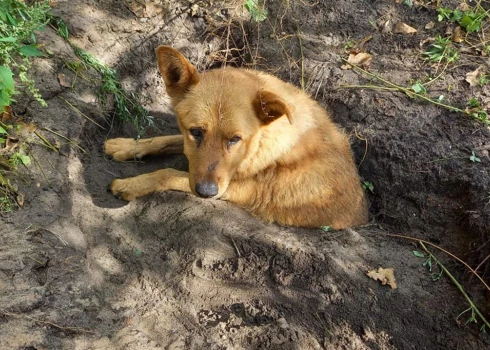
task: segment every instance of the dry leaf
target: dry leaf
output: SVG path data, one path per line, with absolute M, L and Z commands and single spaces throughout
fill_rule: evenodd
M 70 87 L 72 86 L 70 81 L 67 79 L 65 74 L 61 73 L 58 74 L 58 79 L 61 86 L 66 87 Z
M 8 122 L 13 120 L 12 109 L 10 106 L 6 106 L 5 108 L 4 106 L 4 110 L 1 114 L 1 121 L 4 123 Z
M 356 55 L 362 52 L 365 52 L 366 50 L 365 45 L 372 39 L 372 35 L 369 35 L 361 40 L 360 42 L 350 49 L 349 53 L 352 54 Z
M 470 72 L 466 74 L 466 78 L 465 80 L 469 83 L 470 87 L 477 86 L 479 85 L 479 81 L 480 71 L 482 67 L 483 66 L 479 66 L 475 71 Z
M 134 15 L 140 18 L 150 18 L 161 13 L 163 10 L 163 5 L 155 4 L 147 0 L 124 0 L 125 4 Z
M 414 28 L 402 22 L 398 22 L 397 24 L 396 22 L 394 29 L 394 33 L 403 34 L 412 34 L 417 33 L 417 30 Z
M 23 193 L 18 193 L 16 197 L 17 204 L 21 207 L 23 207 L 24 203 L 24 201 L 25 197 Z
M 346 65 L 341 66 L 341 69 L 351 69 L 352 67 L 350 64 L 354 64 L 355 65 L 364 67 L 368 67 L 371 62 L 373 56 L 367 53 L 366 53 L 360 52 L 362 53 L 354 54 L 350 54 L 347 61 L 349 64 L 344 64 Z
M 427 30 L 433 29 L 435 26 L 435 22 L 431 21 L 432 22 L 427 23 L 424 28 Z
M 394 269 L 392 268 L 387 268 L 385 269 L 381 267 L 377 269 L 379 270 L 372 270 L 367 272 L 367 276 L 375 280 L 379 280 L 383 286 L 388 284 L 393 289 L 397 289 L 397 287 L 394 274 Z
M 464 41 L 464 34 L 463 29 L 459 26 L 457 26 L 454 30 L 452 34 L 451 39 L 453 42 L 457 42 L 458 43 Z
M 26 133 L 33 133 L 37 128 L 36 124 L 35 124 L 32 122 L 24 123 L 26 122 L 20 122 L 17 124 L 21 126 L 21 132 Z
M 458 5 L 456 9 L 461 11 L 464 12 L 468 11 L 470 7 L 466 2 L 461 3 L 459 6 Z

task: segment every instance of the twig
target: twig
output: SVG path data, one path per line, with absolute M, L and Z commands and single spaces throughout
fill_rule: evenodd
M 34 134 L 37 136 L 44 142 L 45 146 L 55 152 L 59 152 L 58 151 L 55 146 L 52 145 L 44 136 L 40 134 L 36 131 L 34 131 Z
M 434 259 L 434 260 L 446 274 L 456 286 L 463 295 L 470 305 L 470 306 L 476 313 L 484 323 L 490 330 L 490 324 L 481 313 L 471 299 L 464 290 L 462 286 L 455 278 L 445 267 L 425 246 L 422 241 L 419 241 L 419 243 L 424 250 L 427 254 Z
M 44 170 L 33 153 L 31 149 L 29 153 L 35 164 L 37 165 L 41 172 L 43 176 L 43 177 L 48 185 L 50 185 L 50 182 L 45 173 Z
M 366 138 L 364 138 L 358 134 L 357 129 L 357 128 L 354 129 L 355 135 L 359 140 L 361 140 L 365 142 L 365 150 L 362 158 L 358 166 L 359 169 L 361 165 L 365 159 L 368 151 L 368 139 Z
M 48 321 L 41 320 L 30 316 L 16 313 L 10 312 L 4 310 L 0 310 L 0 314 L 6 316 L 22 318 L 25 318 L 37 323 L 49 325 L 61 330 L 68 331 L 81 332 L 93 334 L 96 334 L 96 332 L 79 327 L 67 327 L 61 326 L 55 323 Z
M 478 271 L 481 266 L 490 258 L 490 254 L 486 256 L 479 264 L 475 269 L 475 271 Z
M 304 92 L 305 91 L 304 72 L 304 60 L 303 47 L 301 37 L 301 32 L 299 26 L 297 29 L 297 36 L 299 43 L 300 52 L 301 58 L 301 88 Z
M 65 102 L 69 107 L 82 116 L 93 123 L 97 126 L 104 130 L 106 130 L 105 128 L 89 117 L 87 116 L 83 113 L 77 108 L 61 96 L 58 96 L 58 98 Z
M 85 154 L 87 154 L 87 151 L 85 150 L 80 146 L 79 146 L 77 142 L 66 137 L 57 132 L 46 127 L 45 127 L 42 129 L 52 133 L 57 136 L 67 141 L 68 141 L 68 143 L 73 145 L 79 149 Z

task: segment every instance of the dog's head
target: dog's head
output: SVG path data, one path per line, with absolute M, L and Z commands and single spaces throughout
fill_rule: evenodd
M 156 50 L 158 66 L 166 86 L 167 92 L 177 113 L 179 125 L 184 138 L 184 152 L 189 162 L 189 177 L 191 190 L 199 196 L 219 198 L 224 194 L 237 170 L 250 153 L 250 149 L 260 147 L 260 140 L 255 136 L 268 125 L 279 120 L 283 123 L 292 123 L 291 108 L 280 96 L 268 91 L 263 91 L 259 80 L 252 72 L 234 69 L 219 69 L 201 73 L 179 52 L 171 47 L 159 46 Z

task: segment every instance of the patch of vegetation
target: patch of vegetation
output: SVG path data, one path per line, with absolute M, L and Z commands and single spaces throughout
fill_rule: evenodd
M 429 62 L 438 63 L 444 62 L 445 63 L 453 63 L 459 59 L 459 54 L 457 50 L 453 45 L 450 37 L 444 38 L 439 35 L 431 45 L 428 51 L 424 52 L 424 56 Z
M 458 9 L 452 9 L 440 7 L 437 10 L 439 14 L 438 19 L 439 22 L 446 20 L 457 23 L 469 33 L 480 31 L 482 28 L 482 23 L 488 15 L 485 10 L 478 5 L 473 8 L 468 7 L 465 11 Z
M 43 29 L 49 21 L 49 12 L 50 10 L 49 1 L 38 1 L 29 6 L 22 1 L 16 0 L 2 0 L 0 3 L 0 113 L 14 101 L 14 95 L 17 93 L 16 86 L 25 86 L 35 99 L 44 106 L 46 105 L 34 84 L 33 80 L 28 78 L 27 73 L 31 66 L 30 57 L 43 56 L 43 53 L 39 50 L 35 35 L 35 31 Z
M 18 194 L 15 188 L 7 177 L 8 173 L 18 175 L 17 168 L 22 165 L 26 166 L 31 163 L 31 158 L 26 154 L 28 151 L 26 146 L 27 144 L 22 140 L 21 133 L 24 132 L 23 125 L 19 124 L 6 124 L 0 121 L 0 212 L 11 212 L 17 207 L 22 206 L 16 198 L 21 198 L 23 201 L 23 196 Z M 30 132 L 25 132 L 27 134 Z
M 119 121 L 132 123 L 137 132 L 137 137 L 140 138 L 144 133 L 147 127 L 153 126 L 153 117 L 149 115 L 147 111 L 143 108 L 134 95 L 129 96 L 123 89 L 119 80 L 116 70 L 108 67 L 103 64 L 94 56 L 72 43 L 69 39 L 69 32 L 67 26 L 61 19 L 52 17 L 52 24 L 58 29 L 58 34 L 70 44 L 73 48 L 75 53 L 84 65 L 91 67 L 97 71 L 101 76 L 102 82 L 102 86 L 99 92 L 98 96 L 101 102 L 106 106 L 109 99 L 112 98 L 115 104 L 115 114 Z
M 466 103 L 467 107 L 465 111 L 466 114 L 479 121 L 483 123 L 488 125 L 490 124 L 490 120 L 486 111 L 475 97 L 473 97 Z
M 490 54 L 490 45 L 487 39 L 488 35 L 488 30 L 490 23 L 490 12 L 482 6 L 483 1 L 477 1 L 473 2 L 462 2 L 456 9 L 446 8 L 441 6 L 437 7 L 438 17 L 438 22 L 446 21 L 458 24 L 464 32 L 462 36 L 455 41 L 459 42 L 464 42 L 469 45 L 469 49 L 478 54 L 486 55 Z

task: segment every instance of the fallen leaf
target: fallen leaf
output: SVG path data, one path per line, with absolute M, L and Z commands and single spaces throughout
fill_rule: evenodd
M 365 47 L 368 42 L 372 39 L 372 35 L 369 35 L 361 40 L 361 41 L 350 49 L 349 53 L 352 54 L 356 55 L 362 52 L 364 52 L 366 51 Z
M 377 269 L 379 270 L 371 270 L 367 272 L 367 276 L 373 279 L 374 280 L 376 280 L 380 281 L 382 285 L 387 285 L 391 286 L 392 289 L 397 289 L 397 287 L 394 274 L 394 269 L 392 268 L 387 268 L 385 269 L 381 267 Z
M 465 80 L 469 83 L 470 87 L 477 86 L 479 85 L 479 81 L 480 71 L 482 67 L 483 66 L 479 66 L 475 71 L 470 72 L 466 74 L 466 78 Z
M 23 193 L 18 193 L 16 197 L 17 204 L 21 207 L 23 207 L 24 203 L 24 201 L 25 197 Z
M 4 124 L 5 123 L 13 120 L 12 109 L 10 106 L 6 106 L 5 105 L 4 110 L 1 114 L 1 120 Z
M 395 24 L 394 29 L 394 33 L 403 34 L 412 34 L 417 33 L 417 29 L 414 28 L 402 22 L 399 22 Z
M 24 123 L 26 122 L 19 122 L 18 124 L 21 128 L 20 130 L 24 133 L 33 133 L 37 128 L 36 124 L 32 122 Z
M 196 15 L 199 9 L 199 5 L 198 4 L 194 4 L 193 6 L 192 4 L 191 11 L 191 15 L 192 17 Z
M 432 22 L 427 23 L 424 28 L 427 30 L 433 29 L 435 26 L 435 22 L 431 21 Z
M 452 34 L 451 39 L 453 42 L 457 42 L 458 43 L 464 41 L 464 34 L 463 29 L 459 26 L 457 26 L 454 30 Z
M 368 67 L 371 62 L 373 56 L 367 53 L 361 52 L 362 53 L 354 54 L 350 54 L 347 61 L 349 64 L 344 64 L 346 65 L 341 66 L 341 69 L 347 70 L 348 69 L 352 69 L 352 67 L 350 64 L 354 64 L 355 65 L 364 67 Z
M 69 82 L 65 74 L 61 73 L 58 74 L 58 79 L 61 86 L 66 87 L 71 87 L 72 85 L 70 81 Z

